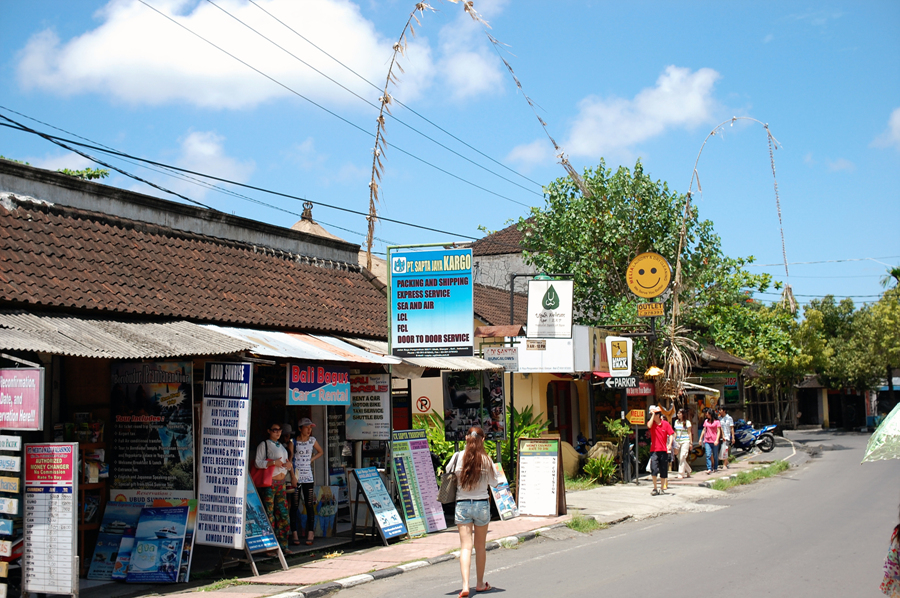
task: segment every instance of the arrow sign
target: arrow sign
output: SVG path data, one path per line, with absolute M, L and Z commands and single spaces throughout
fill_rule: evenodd
M 606 389 L 619 389 L 638 388 L 639 386 L 638 378 L 635 376 L 627 376 L 629 377 L 607 378 L 604 381 Z

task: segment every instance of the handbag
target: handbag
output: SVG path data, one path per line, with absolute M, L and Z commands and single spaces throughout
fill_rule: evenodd
M 250 468 L 250 476 L 254 484 L 257 488 L 268 487 L 272 487 L 273 468 L 260 469 L 253 463 Z M 265 443 L 266 457 L 268 457 L 268 444 L 263 441 Z
M 438 494 L 438 501 L 443 504 L 453 503 L 456 499 L 457 489 L 457 474 L 453 471 L 459 453 L 455 453 L 453 457 L 441 477 L 441 485 Z

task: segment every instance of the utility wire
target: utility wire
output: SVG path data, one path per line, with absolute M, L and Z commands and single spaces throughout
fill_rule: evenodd
M 881 259 L 893 259 L 900 258 L 900 256 L 886 256 L 882 257 L 874 258 L 869 257 L 861 258 L 854 258 L 830 260 L 795 262 L 789 262 L 789 265 L 822 264 L 827 263 L 855 262 L 853 261 L 873 261 Z M 779 267 L 785 265 L 782 263 L 777 263 L 773 264 L 746 264 L 747 267 Z
M 117 155 L 120 160 L 142 168 L 197 185 L 245 200 L 249 202 L 302 218 L 302 214 L 248 196 L 195 177 L 185 173 L 180 173 L 164 166 L 159 168 Z M 105 151 L 101 148 L 118 153 L 116 149 L 78 134 L 45 122 L 12 109 L 0 105 L 0 109 L 13 113 L 43 125 L 99 146 L 97 151 Z M 318 223 L 359 236 L 366 237 L 366 234 L 319 220 Z M 377 240 L 389 245 L 396 245 L 396 242 L 376 237 Z
M 311 201 L 309 199 L 268 189 L 234 181 L 208 174 L 202 173 L 108 149 L 35 131 L 7 117 L 0 115 L 4 119 L 15 124 L 15 126 L 0 123 L 1 126 L 35 134 L 56 144 L 60 141 L 98 151 L 121 158 L 128 158 L 161 167 L 222 182 L 228 184 L 298 201 Z M 452 232 L 389 218 L 379 218 L 382 220 L 396 224 L 477 241 L 477 237 Z M 312 202 L 316 205 L 361 216 L 367 216 L 368 213 L 320 202 Z M 141 179 L 89 156 L 84 156 L 94 161 L 132 178 L 146 182 Z M 199 203 L 173 192 L 161 188 L 165 192 L 172 193 L 193 203 Z M 80 151 L 64 146 L 71 151 L 84 155 Z M 160 188 L 152 183 L 147 183 L 155 187 Z
M 810 294 L 798 294 L 794 296 L 798 297 L 802 297 L 819 298 L 824 297 L 830 295 L 837 297 L 854 298 L 863 298 L 880 297 L 884 294 L 866 295 L 842 295 L 834 293 L 827 293 L 818 295 Z M 759 292 L 753 294 L 780 296 L 782 294 L 777 293 Z M 777 264 L 778 266 L 782 266 L 784 264 Z
M 375 137 L 375 135 L 349 120 L 300 93 L 212 42 L 149 4 L 144 0 L 136 0 L 179 27 L 254 71 L 272 82 L 350 126 L 371 137 Z M 394 149 L 407 156 L 466 184 L 507 201 L 526 207 L 531 207 L 526 204 L 486 188 L 459 176 L 393 144 L 388 144 Z
M 248 29 L 264 39 L 290 56 L 349 93 L 377 110 L 379 106 L 349 88 L 305 61 L 239 18 L 218 5 L 212 0 L 206 0 L 206 2 L 218 9 Z M 543 194 L 525 186 L 489 169 L 467 157 L 389 113 L 395 121 L 460 158 L 483 170 L 528 192 L 543 198 Z
M 492 162 L 527 181 L 543 188 L 542 184 L 513 169 L 474 147 L 418 112 L 398 99 L 393 98 L 394 102 L 407 109 L 413 114 L 465 146 Z M 350 67 L 307 38 L 253 0 L 247 0 L 252 4 L 326 56 L 376 90 L 381 92 L 380 88 Z

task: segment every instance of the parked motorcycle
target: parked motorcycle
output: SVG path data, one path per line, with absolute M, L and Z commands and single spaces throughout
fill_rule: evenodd
M 576 444 L 574 448 L 580 454 L 585 455 L 589 452 L 591 447 L 593 446 L 593 442 L 587 439 L 583 434 L 579 433 L 577 437 Z
M 757 446 L 764 452 L 769 452 L 773 450 L 775 446 L 775 438 L 772 432 L 776 427 L 775 425 L 769 425 L 759 429 L 755 429 L 751 423 L 740 419 L 735 422 L 734 434 L 735 438 L 734 448 L 740 449 L 746 452 Z

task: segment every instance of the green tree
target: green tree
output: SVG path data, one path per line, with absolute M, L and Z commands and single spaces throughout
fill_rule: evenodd
M 87 168 L 78 170 L 64 169 L 59 169 L 58 172 L 84 180 L 96 180 L 106 178 L 110 175 L 110 171 L 107 169 L 99 169 Z

